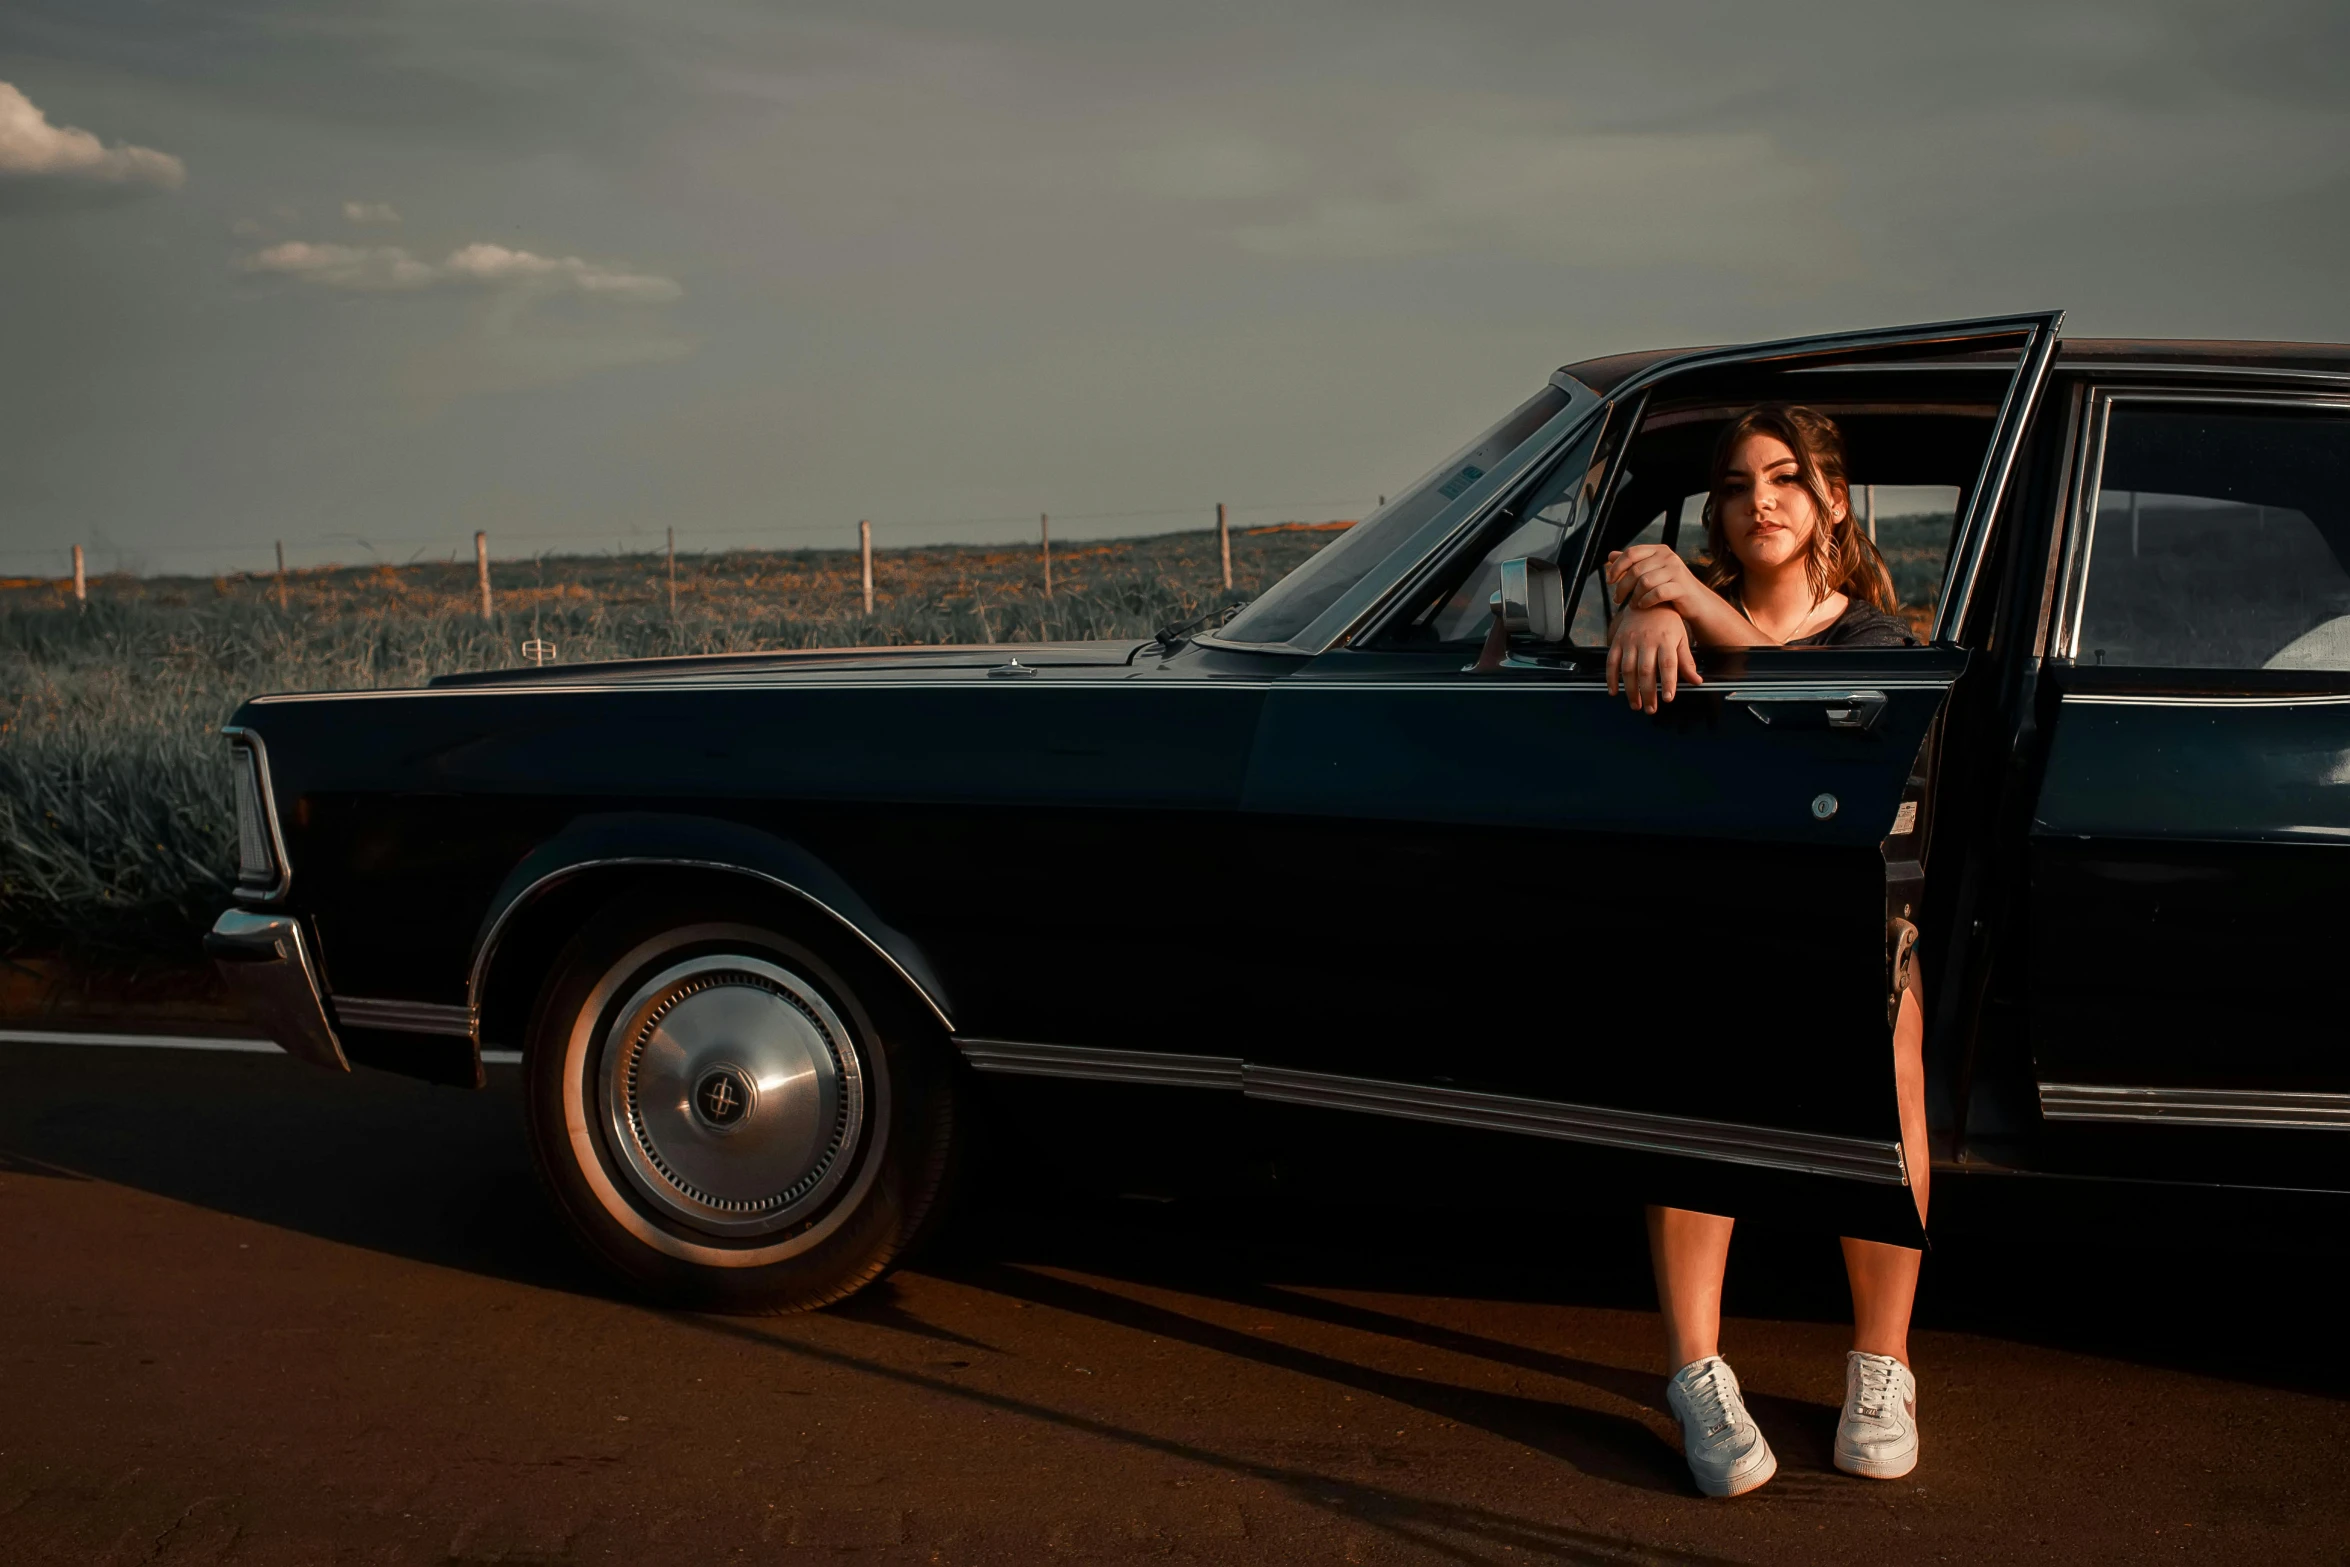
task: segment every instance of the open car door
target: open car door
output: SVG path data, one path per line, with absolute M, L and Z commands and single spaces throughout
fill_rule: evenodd
M 1891 1041 L 1897 952 L 1922 906 L 1937 724 L 1969 657 L 1959 636 L 1979 564 L 2054 348 L 2060 318 L 2052 314 L 1711 350 L 1662 363 L 1611 389 L 1581 433 L 1268 696 L 1245 788 L 1259 878 L 1296 899 L 1232 913 L 1268 923 L 1246 950 L 1266 953 L 1242 1047 L 1251 1099 L 1466 1128 L 1555 1147 L 1579 1172 L 1642 1199 L 1730 1214 L 1785 1214 L 1854 1234 L 1916 1245 L 1921 1232 L 1895 1098 Z M 1928 645 L 1880 650 L 1754 650 L 1707 655 L 1705 679 L 1651 717 L 1606 694 L 1597 565 L 1645 526 L 1619 499 L 1641 492 L 1636 453 L 1661 451 L 1671 421 L 1720 423 L 1766 399 L 1850 409 L 1853 483 L 1908 483 L 1887 454 L 1958 449 L 1897 417 L 1974 419 Z M 1487 587 L 1508 557 L 1566 587 L 1499 668 L 1473 667 Z

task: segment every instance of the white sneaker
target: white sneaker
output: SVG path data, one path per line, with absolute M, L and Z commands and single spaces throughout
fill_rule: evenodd
M 1777 1459 L 1744 1406 L 1738 1381 L 1726 1362 L 1717 1355 L 1686 1365 L 1668 1381 L 1667 1403 L 1682 1425 L 1686 1459 L 1700 1492 L 1711 1497 L 1735 1497 L 1761 1486 L 1775 1475 Z
M 1857 1476 L 1893 1480 L 1909 1474 L 1915 1466 L 1920 1442 L 1916 1418 L 1916 1384 L 1912 1372 L 1895 1357 L 1852 1351 L 1847 1356 L 1847 1393 L 1835 1443 L 1834 1460 L 1838 1469 Z

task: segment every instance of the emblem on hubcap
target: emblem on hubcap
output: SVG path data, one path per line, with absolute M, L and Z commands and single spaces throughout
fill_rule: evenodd
M 750 1106 L 750 1086 L 740 1072 L 731 1067 L 718 1067 L 704 1074 L 693 1089 L 693 1103 L 702 1121 L 716 1128 L 729 1128 L 740 1122 Z

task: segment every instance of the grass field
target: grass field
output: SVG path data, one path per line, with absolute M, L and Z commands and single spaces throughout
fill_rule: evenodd
M 439 674 L 518 665 L 525 640 L 551 641 L 563 663 L 666 654 L 846 645 L 984 643 L 1141 636 L 1217 607 L 1225 597 L 1212 533 L 1055 547 L 1055 595 L 1047 601 L 1035 548 L 942 547 L 876 553 L 875 612 L 865 615 L 854 551 L 748 552 L 679 559 L 672 612 L 669 576 L 658 557 L 558 558 L 494 566 L 495 619 L 481 619 L 471 563 L 322 569 L 289 574 L 282 596 L 270 577 L 98 579 L 83 609 L 56 580 L 0 582 L 0 957 L 61 962 L 78 971 L 118 973 L 193 963 L 199 935 L 227 900 L 236 854 L 229 774 L 217 728 L 242 699 L 258 692 L 414 685 Z M 1234 533 L 1234 594 L 1259 592 L 1336 535 L 1331 528 L 1294 526 Z

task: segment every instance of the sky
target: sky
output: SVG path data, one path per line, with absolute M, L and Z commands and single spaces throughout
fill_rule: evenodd
M 1242 523 L 1360 516 L 1573 360 L 1610 352 L 2063 307 L 2071 334 L 2350 340 L 2350 8 L 2337 3 L 1597 4 L 858 0 L 841 6 L 644 0 L 11 0 L 0 12 L 0 572 L 56 573 L 77 541 L 98 569 L 209 572 L 267 567 L 279 539 L 295 564 L 468 555 L 477 528 L 499 556 L 611 549 L 848 546 L 863 518 L 885 545 L 1033 537 L 1040 511 L 1064 540 L 1210 525 L 1218 500 Z

